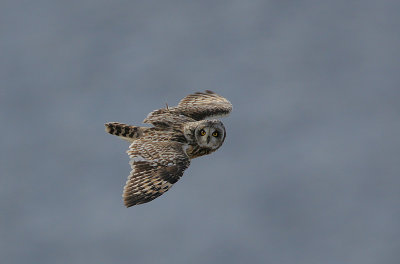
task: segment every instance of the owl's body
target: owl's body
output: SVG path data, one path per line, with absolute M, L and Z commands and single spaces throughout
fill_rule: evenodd
M 148 202 L 165 193 L 182 176 L 184 171 L 190 164 L 190 160 L 214 152 L 223 144 L 226 134 L 225 128 L 221 121 L 215 119 L 211 120 L 206 119 L 215 116 L 228 115 L 233 108 L 229 101 L 213 92 L 207 91 L 203 93 L 197 93 L 186 96 L 176 107 L 168 107 L 151 112 L 143 122 L 154 125 L 151 127 L 137 127 L 115 122 L 105 124 L 107 132 L 131 142 L 128 152 L 132 169 L 124 188 L 123 196 L 124 202 L 127 207 Z

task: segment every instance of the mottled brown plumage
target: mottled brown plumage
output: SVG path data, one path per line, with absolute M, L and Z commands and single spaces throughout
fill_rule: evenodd
M 174 183 L 178 181 L 183 174 L 185 169 L 190 165 L 190 159 L 209 154 L 217 150 L 224 142 L 226 135 L 225 128 L 220 120 L 204 120 L 211 117 L 226 115 L 232 111 L 232 105 L 228 100 L 217 94 L 208 90 L 205 92 L 188 95 L 179 102 L 178 106 L 159 109 L 150 113 L 143 122 L 154 125 L 151 127 L 137 127 L 115 122 L 106 123 L 106 132 L 132 142 L 127 153 L 129 154 L 132 170 L 124 188 L 123 197 L 124 203 L 127 207 L 148 202 L 168 191 Z
M 126 140 L 131 141 L 142 136 L 143 132 L 146 128 L 144 128 L 138 127 L 116 122 L 105 123 L 106 128 L 106 132 L 110 133 L 110 134 L 118 136 Z

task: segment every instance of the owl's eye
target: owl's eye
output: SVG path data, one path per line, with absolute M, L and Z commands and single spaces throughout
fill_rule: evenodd
M 217 137 L 218 136 L 218 132 L 216 131 L 212 133 L 212 136 Z
M 205 129 L 204 131 L 203 128 L 200 132 L 201 136 L 207 135 L 206 134 Z

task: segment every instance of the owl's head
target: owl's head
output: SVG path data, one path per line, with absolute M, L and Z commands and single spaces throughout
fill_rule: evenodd
M 225 128 L 222 122 L 218 120 L 203 120 L 198 122 L 198 123 L 194 130 L 194 136 L 198 145 L 201 147 L 213 149 L 214 150 L 219 148 L 223 143 L 225 139 L 226 133 Z

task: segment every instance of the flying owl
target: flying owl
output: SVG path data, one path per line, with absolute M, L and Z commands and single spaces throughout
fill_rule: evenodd
M 205 92 L 198 92 L 187 96 L 181 100 L 177 106 L 164 108 L 153 111 L 144 119 L 143 123 L 151 124 L 153 127 L 145 127 L 133 126 L 116 122 L 105 123 L 106 131 L 132 143 L 127 152 L 130 158 L 131 171 L 123 191 L 123 199 L 126 207 L 146 203 L 158 197 L 170 189 L 173 184 L 177 182 L 189 166 L 192 159 L 215 152 L 223 143 L 226 136 L 226 131 L 222 122 L 214 118 L 228 115 L 232 109 L 232 104 L 225 98 L 207 89 Z

